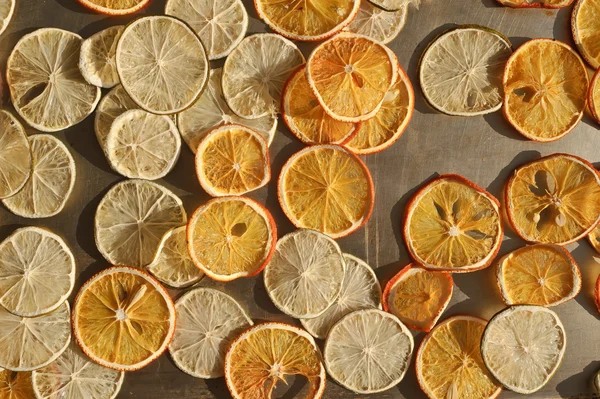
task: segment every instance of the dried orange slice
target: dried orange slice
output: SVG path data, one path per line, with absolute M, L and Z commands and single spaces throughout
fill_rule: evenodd
M 374 186 L 369 170 L 361 160 L 345 148 L 332 145 L 319 145 L 306 148 L 293 155 L 282 168 L 278 184 L 278 199 L 285 214 L 296 227 L 316 230 L 335 238 L 346 236 L 363 226 L 371 215 L 374 203 Z
M 431 399 L 477 398 L 488 399 L 496 398 L 501 392 L 501 387 L 494 379 L 484 365 L 480 350 L 481 339 L 486 325 L 486 321 L 477 317 L 469 316 L 454 316 L 437 325 L 432 331 L 425 336 L 417 353 L 415 365 L 418 383 L 425 394 Z
M 327 113 L 335 119 L 346 122 L 357 122 L 369 119 L 376 114 L 384 100 L 387 93 L 397 79 L 397 59 L 393 52 L 384 45 L 367 37 L 347 32 L 342 32 L 319 46 L 312 53 L 307 62 L 307 73 L 308 81 L 319 102 Z
M 599 123 L 600 123 L 600 71 L 597 71 L 594 76 L 591 82 L 588 95 L 588 103 L 590 111 L 594 119 Z
M 282 1 L 278 0 L 253 0 L 258 15 L 272 30 L 290 39 L 304 41 L 319 41 L 332 36 L 341 30 L 353 20 L 357 13 L 361 2 L 360 0 L 313 0 L 307 2 L 303 0 Z
M 414 265 L 408 265 L 393 277 L 386 286 L 383 295 L 383 309 L 398 317 L 408 328 L 420 331 L 430 331 L 437 322 L 451 300 L 453 289 L 453 280 L 450 273 L 444 272 L 433 272 Z
M 90 9 L 103 14 L 112 15 L 124 15 L 133 13 L 140 10 L 148 4 L 150 0 L 78 0 L 81 4 Z
M 582 118 L 585 110 L 589 81 L 586 66 L 576 52 L 566 44 L 549 39 L 535 39 L 527 42 L 514 52 L 506 65 L 503 81 L 504 91 L 504 115 L 518 132 L 527 138 L 535 141 L 546 142 L 558 140 L 573 130 Z
M 600 65 L 600 46 L 598 42 L 600 38 L 600 23 L 597 18 L 600 12 L 600 2 L 593 0 L 578 0 L 572 12 L 571 25 L 574 41 L 580 53 L 590 66 L 597 70 Z
M 32 385 L 31 372 L 15 372 L 3 369 L 0 368 L 0 398 L 7 399 L 34 399 L 35 397 Z
M 342 144 L 346 142 L 356 134 L 359 124 L 350 123 L 338 121 L 334 119 L 326 113 L 309 86 L 306 74 L 306 67 L 302 66 L 289 79 L 284 89 L 282 109 L 284 121 L 292 133 L 303 142 L 307 144 Z
M 213 199 L 197 209 L 194 213 L 188 224 L 187 236 L 188 250 L 195 265 L 211 278 L 220 281 L 229 281 L 242 277 L 249 277 L 260 273 L 269 261 L 273 253 L 277 239 L 276 225 L 268 210 L 255 201 L 244 197 L 225 197 Z
M 576 156 L 565 154 L 553 154 L 517 168 L 507 183 L 505 190 L 505 203 L 508 220 L 517 234 L 526 241 L 534 243 L 548 243 L 563 245 L 576 241 L 590 233 L 600 221 L 600 176 L 591 164 Z
M 600 225 L 597 227 L 587 236 L 588 240 L 595 250 L 599 253 L 600 253 Z
M 499 202 L 488 192 L 461 176 L 455 175 L 443 175 L 429 183 L 419 190 L 408 203 L 405 217 L 404 236 L 406 244 L 412 257 L 423 266 L 434 271 L 467 272 L 475 271 L 489 266 L 500 248 L 503 236 Z
M 168 293 L 157 280 L 141 270 L 128 267 L 110 267 L 92 277 L 82 286 L 75 300 L 72 321 L 74 335 L 83 352 L 95 362 L 105 367 L 123 371 L 133 371 L 146 366 L 159 357 L 166 349 L 173 336 L 175 328 L 175 307 Z
M 247 330 L 232 343 L 225 357 L 225 378 L 229 391 L 234 399 L 271 398 L 275 389 L 280 382 L 287 384 L 286 377 L 295 375 L 305 377 L 309 386 L 293 396 L 309 399 L 319 399 L 323 394 L 326 382 L 326 372 L 321 360 L 321 353 L 313 338 L 305 331 L 297 327 L 283 323 L 271 322 L 257 325 Z
M 574 0 L 496 0 L 501 4 L 505 6 L 516 8 L 561 8 L 569 6 Z
M 575 297 L 581 289 L 581 275 L 578 265 L 567 250 L 560 246 L 549 244 L 539 244 L 518 249 L 504 256 L 498 264 L 497 273 L 497 282 L 504 302 L 509 305 L 527 304 L 545 306 L 555 306 L 563 303 Z
M 599 275 L 596 282 L 594 293 L 594 298 L 596 306 L 599 312 L 600 312 L 600 275 Z
M 402 135 L 411 119 L 414 109 L 415 98 L 412 85 L 405 71 L 400 67 L 398 67 L 399 77 L 397 81 L 388 92 L 381 107 L 374 117 L 361 123 L 358 128 L 358 132 L 344 145 L 349 149 L 355 153 L 361 155 L 365 155 L 375 153 L 383 150 L 391 146 Z

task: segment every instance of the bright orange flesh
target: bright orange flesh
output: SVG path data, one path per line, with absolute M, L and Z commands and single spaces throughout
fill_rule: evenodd
M 516 8 L 561 8 L 569 6 L 574 0 L 496 0 L 503 5 Z
M 600 3 L 596 0 L 578 0 L 573 12 L 571 22 L 574 41 L 581 54 L 594 69 L 598 69 L 600 65 Z
M 5 399 L 33 399 L 36 397 L 33 391 L 31 375 L 31 372 L 15 372 L 8 370 L 0 369 L 0 398 Z
M 124 15 L 133 13 L 144 7 L 151 0 L 77 0 L 83 5 L 95 11 L 109 15 Z

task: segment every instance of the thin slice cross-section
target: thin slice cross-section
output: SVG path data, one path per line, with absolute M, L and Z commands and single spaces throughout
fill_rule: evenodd
M 307 41 L 317 41 L 326 39 L 336 34 L 352 21 L 357 15 L 361 0 L 312 0 L 307 2 L 303 0 L 282 1 L 276 0 L 254 0 L 254 4 L 259 17 L 274 31 L 292 40 Z
M 398 11 L 410 5 L 414 5 L 417 9 L 419 7 L 421 0 L 367 0 L 372 4 L 386 11 Z
M 590 233 L 600 223 L 600 176 L 593 166 L 585 160 L 569 154 L 553 154 L 522 166 L 516 169 L 505 187 L 505 207 L 509 222 L 517 234 L 526 241 L 534 243 L 546 243 L 565 245 L 576 241 Z
M 398 67 L 399 77 L 397 81 L 388 92 L 379 110 L 374 117 L 361 123 L 358 128 L 357 132 L 345 146 L 356 154 L 362 155 L 366 155 L 379 152 L 389 147 L 396 142 L 403 133 L 411 120 L 414 109 L 415 101 L 414 91 L 411 83 L 405 71 L 400 67 Z
M 244 197 L 224 197 L 212 200 L 197 209 L 188 223 L 187 238 L 188 250 L 195 265 L 211 278 L 220 281 L 229 281 L 243 277 L 249 277 L 260 273 L 269 261 L 275 249 L 277 234 L 275 222 L 267 209 L 255 201 Z
M 0 35 L 5 31 L 13 16 L 16 2 L 16 0 L 0 0 Z
M 26 183 L 31 174 L 32 156 L 29 142 L 25 130 L 19 121 L 10 113 L 4 110 L 0 110 L 0 199 L 6 198 L 14 195 L 20 191 Z
M 383 309 L 397 316 L 409 328 L 415 330 L 429 332 L 435 325 L 451 300 L 453 289 L 453 280 L 451 274 L 444 272 L 434 272 L 412 264 L 405 267 L 388 282 L 383 293 Z
M 305 63 L 305 59 L 303 55 L 295 44 L 279 35 L 265 33 L 248 36 L 235 48 L 227 58 L 223 68 L 222 79 L 223 95 L 232 112 L 243 118 L 254 119 L 267 116 L 279 111 L 283 88 L 290 75 L 301 65 Z
M 151 114 L 141 109 L 127 111 L 115 119 L 106 138 L 106 155 L 112 169 L 126 177 L 154 180 L 164 177 L 173 169 L 180 155 L 181 139 L 175 123 L 167 116 Z
M 150 0 L 78 0 L 81 4 L 90 9 L 103 14 L 112 15 L 124 15 L 131 14 L 142 9 L 148 4 Z
M 578 0 L 573 10 L 571 22 L 572 33 L 574 41 L 580 53 L 589 65 L 596 69 L 600 68 L 600 46 L 598 43 L 600 39 L 600 23 L 598 19 L 600 12 L 600 3 L 596 0 Z
M 32 387 L 31 372 L 13 372 L 13 371 L 0 368 L 0 398 L 7 399 L 34 399 L 35 395 Z
M 98 105 L 95 115 L 94 128 L 97 139 L 104 152 L 105 150 L 106 138 L 115 119 L 126 111 L 138 108 L 137 104 L 134 102 L 121 85 L 117 85 L 104 96 Z
M 165 14 L 179 18 L 188 23 L 191 27 L 197 33 L 205 47 L 209 59 L 214 60 L 226 57 L 243 39 L 248 27 L 248 15 L 242 0 L 168 0 L 165 7 Z
M 572 4 L 574 0 L 496 0 L 501 4 L 505 6 L 516 8 L 550 8 L 548 9 L 562 8 L 566 7 Z
M 393 52 L 384 45 L 364 36 L 348 32 L 343 32 L 323 43 L 313 51 L 308 60 L 307 67 L 307 75 L 309 84 L 321 105 L 330 116 L 337 120 L 345 122 L 359 122 L 372 118 L 378 111 L 385 98 L 386 94 L 396 81 L 398 61 Z
M 284 89 L 282 109 L 283 119 L 291 132 L 299 139 L 306 144 L 343 144 L 350 140 L 357 132 L 358 124 L 337 121 L 327 114 L 319 103 L 308 83 L 306 75 L 306 66 L 301 66 L 289 79 Z
M 366 309 L 356 311 L 345 316 L 332 327 L 325 342 L 324 353 L 324 361 L 328 374 L 336 381 L 344 387 L 358 394 L 371 394 L 385 391 L 398 384 L 404 377 L 409 367 L 414 347 L 414 343 L 412 335 L 406 326 L 393 315 L 377 309 Z
M 81 288 L 75 300 L 73 312 L 73 331 L 77 342 L 85 354 L 95 362 L 102 366 L 122 371 L 133 371 L 145 367 L 160 356 L 166 349 L 174 334 L 176 313 L 173 302 L 165 288 L 154 278 L 139 269 L 127 267 L 110 267 L 90 278 Z
M 381 288 L 377 278 L 372 268 L 362 260 L 352 255 L 344 254 L 344 259 L 346 266 L 342 287 L 339 296 L 331 306 L 321 315 L 310 319 L 300 319 L 302 326 L 312 335 L 316 338 L 325 339 L 332 326 L 336 323 L 343 317 L 353 311 L 372 308 L 381 308 Z
M 404 233 L 405 241 L 411 255 L 421 265 L 433 271 L 470 272 L 482 269 L 490 265 L 500 248 L 503 236 L 502 219 L 500 213 L 500 205 L 497 199 L 480 187 L 459 175 L 442 175 L 421 188 L 408 203 L 405 214 Z
M 592 115 L 596 122 L 600 123 L 600 73 L 598 70 L 594 76 L 590 84 L 588 95 L 588 101 L 589 109 Z
M 277 126 L 277 115 L 271 114 L 255 119 L 250 119 L 242 118 L 233 113 L 227 104 L 223 95 L 222 84 L 222 68 L 217 69 L 211 69 L 208 83 L 206 88 L 200 97 L 191 107 L 177 115 L 177 123 L 180 133 L 192 151 L 196 153 L 200 141 L 213 129 L 225 124 L 236 124 L 248 127 L 261 135 L 270 146 L 275 135 Z
M 80 73 L 78 64 L 82 39 L 78 34 L 55 28 L 43 28 L 23 36 L 15 46 L 7 61 L 6 73 L 7 81 L 10 91 L 12 103 L 19 114 L 27 123 L 36 129 L 46 132 L 56 132 L 78 124 L 93 112 L 100 98 L 101 93 L 99 88 L 89 84 Z
M 31 318 L 24 318 L 10 313 L 0 305 L 0 329 L 3 333 L 0 337 L 0 367 L 15 371 L 32 371 L 48 365 L 61 355 L 68 346 L 71 339 L 71 329 L 69 303 L 65 301 L 55 310 L 46 314 Z
M 242 195 L 255 190 L 264 186 L 269 182 L 271 175 L 268 146 L 267 142 L 256 132 L 251 129 L 241 125 L 225 125 L 214 129 L 206 135 L 197 148 L 196 157 L 196 173 L 201 186 L 210 195 L 215 197 L 233 195 Z
M 166 16 L 150 16 L 140 18 L 127 26 L 122 34 L 117 46 L 116 55 L 116 64 L 121 83 L 129 95 L 142 109 L 155 114 L 174 114 L 190 107 L 201 94 L 208 79 L 209 63 L 204 47 L 195 32 L 186 24 L 178 19 Z
M 120 83 L 119 77 L 116 68 L 116 47 L 119 39 L 125 27 L 120 25 L 110 27 L 95 34 L 82 42 L 79 61 L 79 68 L 86 81 L 93 85 L 104 88 L 111 88 Z
M 528 139 L 541 142 L 555 141 L 570 133 L 581 120 L 585 112 L 589 80 L 586 66 L 576 52 L 569 45 L 550 39 L 534 39 L 527 42 L 515 51 L 507 63 L 503 79 L 504 91 L 504 115 L 517 131 Z
M 296 398 L 315 399 L 321 398 L 325 389 L 326 379 L 326 372 L 322 363 L 320 350 L 312 337 L 305 331 L 297 327 L 284 323 L 270 322 L 253 326 L 239 336 L 231 345 L 227 352 L 225 359 L 225 378 L 229 391 L 234 399 L 264 398 L 269 399 L 275 397 L 273 391 L 281 384 L 288 384 L 287 379 L 293 376 L 306 378 L 307 384 L 298 391 L 294 391 Z
M 598 312 L 600 312 L 600 275 L 599 275 L 596 281 L 594 292 L 594 301 L 597 308 Z
M 16 215 L 29 218 L 44 218 L 53 216 L 61 212 L 69 198 L 75 184 L 76 174 L 75 163 L 67 147 L 59 140 L 53 136 L 42 134 L 38 134 L 28 137 L 32 156 L 32 168 L 31 175 L 23 187 L 17 194 L 3 200 L 3 204 Z
M 405 6 L 397 11 L 386 11 L 374 5 L 367 1 L 361 1 L 360 8 L 355 18 L 345 29 L 347 31 L 367 36 L 379 42 L 386 44 L 394 40 L 405 26 L 406 22 L 408 7 Z
M 512 391 L 523 394 L 531 394 L 537 392 L 545 386 L 557 370 L 563 358 L 566 348 L 566 332 L 557 314 L 551 310 L 540 306 L 523 305 L 510 307 L 498 313 L 489 321 L 482 338 L 481 345 L 481 354 L 487 368 L 497 381 Z
M 18 229 L 0 244 L 0 304 L 10 312 L 23 317 L 34 317 L 55 310 L 67 299 L 73 289 L 75 281 L 75 260 L 71 251 L 61 237 L 47 230 L 36 227 L 24 227 Z
M 38 399 L 85 399 L 89 398 L 100 399 L 113 399 L 119 394 L 124 377 L 124 373 L 104 367 L 93 362 L 82 353 L 80 349 L 75 343 L 71 343 L 61 356 L 52 363 L 32 372 L 32 385 Z
M 374 185 L 368 168 L 358 157 L 343 147 L 331 145 L 319 145 L 305 148 L 292 156 L 283 167 L 278 184 L 278 199 L 285 214 L 296 227 L 316 230 L 335 238 L 347 236 L 363 226 L 371 216 L 374 204 Z
M 421 59 L 419 75 L 422 91 L 429 104 L 438 111 L 451 115 L 466 116 L 473 116 L 491 113 L 500 109 L 503 101 L 502 74 L 507 61 L 512 53 L 511 44 L 505 36 L 498 32 L 486 27 L 471 25 L 466 25 L 448 31 L 439 36 L 429 44 Z
M 202 271 L 197 268 L 190 256 L 187 248 L 186 233 L 186 226 L 181 226 L 165 233 L 158 247 L 154 260 L 147 267 L 147 271 L 163 283 L 176 288 L 180 288 L 187 287 L 201 280 L 204 275 Z
M 287 315 L 297 318 L 313 318 L 322 314 L 335 302 L 341 291 L 346 267 L 345 262 L 338 244 L 332 239 L 325 235 L 312 230 L 301 229 L 283 236 L 277 243 L 275 252 L 271 260 L 266 267 L 263 274 L 266 291 L 277 308 Z
M 95 216 L 95 239 L 98 250 L 110 264 L 143 267 L 152 262 L 161 239 L 168 230 L 181 226 L 187 222 L 187 217 L 181 199 L 165 187 L 155 183 L 143 180 L 126 180 L 115 185 L 105 195 L 98 206 Z
M 600 253 L 600 225 L 597 227 L 589 233 L 587 237 L 589 242 L 596 251 L 596 252 Z
M 174 362 L 181 370 L 194 377 L 206 379 L 223 377 L 224 371 L 224 361 L 227 350 L 232 341 L 254 323 L 234 298 L 220 291 L 209 288 L 198 288 L 186 293 L 176 302 L 175 307 L 177 314 L 177 324 L 173 339 L 169 346 L 169 352 Z

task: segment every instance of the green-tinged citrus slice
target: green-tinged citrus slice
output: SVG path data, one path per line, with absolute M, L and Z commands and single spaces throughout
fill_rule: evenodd
M 111 88 L 120 83 L 119 77 L 116 68 L 116 49 L 117 43 L 124 29 L 124 26 L 113 26 L 95 34 L 82 42 L 79 61 L 79 68 L 86 81 L 96 86 L 106 88 Z
M 382 43 L 386 44 L 395 39 L 405 26 L 406 22 L 408 7 L 404 6 L 397 11 L 386 11 L 374 5 L 367 1 L 361 1 L 360 8 L 355 18 L 344 30 L 363 35 L 364 35 Z
M 0 110 L 0 199 L 6 198 L 14 195 L 21 190 L 29 178 L 31 173 L 32 156 L 29 142 L 25 130 L 19 121 L 10 113 L 4 110 Z

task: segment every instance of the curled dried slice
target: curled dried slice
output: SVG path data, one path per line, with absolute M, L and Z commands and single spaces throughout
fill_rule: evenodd
M 0 368 L 0 397 L 4 399 L 34 399 L 35 395 L 32 387 L 31 372 L 16 372 Z
M 123 26 L 112 26 L 93 35 L 82 42 L 79 61 L 79 68 L 86 81 L 96 86 L 106 88 L 111 88 L 119 84 L 119 77 L 116 68 L 115 60 L 117 43 L 125 27 Z
M 19 121 L 10 112 L 0 109 L 0 199 L 10 197 L 18 193 L 26 183 L 30 176 L 32 163 L 32 156 L 29 142 L 25 130 Z
M 386 44 L 394 40 L 405 26 L 408 7 L 405 6 L 396 11 L 386 11 L 374 5 L 367 1 L 361 1 L 360 8 L 355 18 L 345 29 L 347 31 L 367 36 L 379 42 Z
M 597 70 L 600 65 L 600 46 L 598 42 L 600 38 L 600 24 L 598 17 L 600 10 L 600 2 L 593 0 L 578 0 L 573 10 L 571 22 L 572 33 L 574 41 L 580 53 L 590 66 Z
M 569 6 L 574 0 L 496 0 L 501 4 L 505 6 L 516 8 L 561 8 Z

